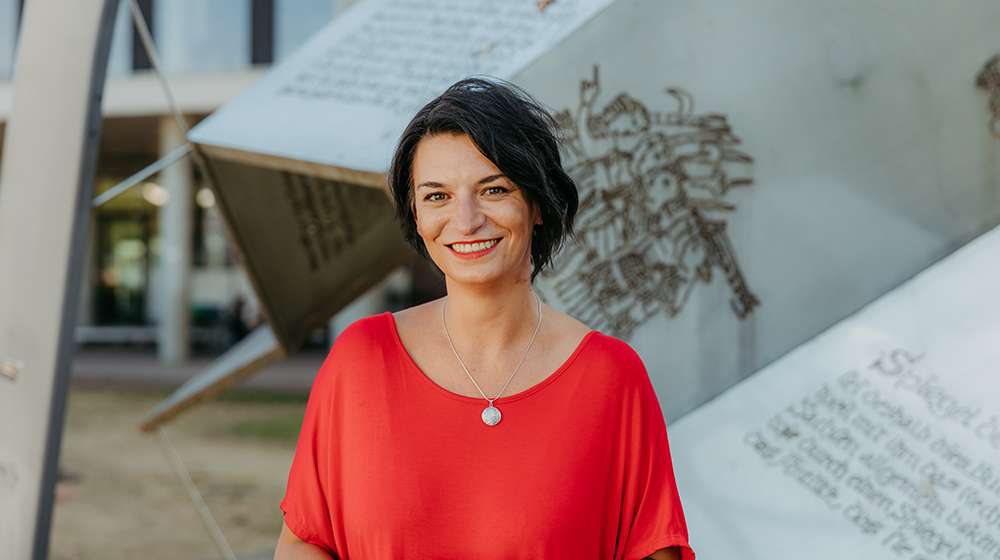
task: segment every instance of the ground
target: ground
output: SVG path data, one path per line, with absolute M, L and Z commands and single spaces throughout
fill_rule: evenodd
M 49 558 L 56 560 L 113 559 L 218 559 L 219 554 L 178 480 L 174 475 L 154 437 L 139 433 L 138 419 L 166 396 L 167 392 L 75 389 L 70 394 L 60 462 L 63 475 L 54 512 Z M 270 558 L 283 520 L 279 507 L 306 403 L 305 394 L 255 393 L 236 393 L 188 411 L 164 428 L 235 554 L 241 558 Z

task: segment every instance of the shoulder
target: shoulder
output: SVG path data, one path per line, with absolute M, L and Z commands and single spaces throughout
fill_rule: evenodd
M 648 375 L 641 359 L 632 347 L 622 340 L 594 331 L 578 320 L 545 304 L 545 319 L 549 326 L 547 336 L 539 341 L 551 348 L 563 348 L 556 353 L 567 356 L 573 353 L 575 366 L 608 373 L 614 377 L 639 378 L 648 380 Z
M 393 340 L 393 330 L 392 319 L 389 313 L 382 313 L 357 320 L 337 335 L 330 354 L 369 348 L 374 345 L 378 346 Z
M 577 362 L 578 367 L 584 367 L 593 372 L 598 372 L 624 386 L 645 387 L 651 384 L 645 365 L 636 351 L 624 341 L 604 334 L 597 331 L 592 331 L 585 340 Z
M 641 369 L 645 374 L 645 367 L 639 355 L 629 344 L 617 338 L 602 333 L 598 331 L 593 331 L 587 343 L 588 349 L 592 356 L 596 356 L 608 361 L 621 364 L 622 367 L 633 369 Z
M 359 368 L 366 369 L 381 357 L 383 361 L 395 343 L 391 316 L 387 312 L 357 320 L 338 334 L 318 374 L 314 385 L 322 385 L 345 379 L 343 373 L 357 370 Z

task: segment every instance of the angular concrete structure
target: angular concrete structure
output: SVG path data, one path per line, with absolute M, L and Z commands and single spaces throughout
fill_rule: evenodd
M 414 255 L 400 234 L 387 193 L 386 172 L 394 141 L 416 110 L 455 81 L 473 73 L 513 77 L 606 7 L 612 0 L 589 0 L 558 5 L 480 1 L 411 2 L 404 0 L 371 0 L 362 2 L 324 29 L 294 56 L 271 70 L 259 83 L 201 123 L 188 136 L 202 155 L 224 220 L 269 322 L 236 346 L 143 417 L 141 428 L 150 431 L 187 409 L 235 385 L 269 363 L 283 358 L 332 317 Z
M 990 231 L 693 412 L 669 426 L 675 470 L 695 551 L 704 559 L 862 558 L 869 559 L 921 558 L 984 559 L 1000 555 L 1000 377 L 1000 227 Z
M 413 254 L 402 240 L 386 190 L 386 173 L 394 142 L 416 109 L 459 79 L 477 72 L 511 78 L 608 4 L 609 0 L 566 2 L 541 10 L 532 2 L 500 3 L 483 1 L 413 2 L 398 0 L 360 1 L 316 36 L 293 57 L 274 68 L 250 90 L 206 119 L 188 136 L 207 157 L 219 204 L 276 336 L 289 350 Z
M 1000 221 L 1000 141 L 993 137 L 998 80 L 977 79 L 1000 46 L 992 24 L 1000 19 L 1000 3 L 972 0 L 958 9 L 930 0 L 857 2 L 712 0 L 688 4 L 647 0 L 526 2 L 362 0 L 303 49 L 193 131 L 191 138 L 210 159 L 222 204 L 282 344 L 288 344 L 376 279 L 406 251 L 391 224 L 389 205 L 380 191 L 396 139 L 415 110 L 460 77 L 483 72 L 516 82 L 558 112 L 568 138 L 566 157 L 583 194 L 578 243 L 566 250 L 554 272 L 539 279 L 537 289 L 548 302 L 633 345 L 647 364 L 669 420 L 680 416 L 891 289 Z M 341 243 L 345 226 L 358 241 Z

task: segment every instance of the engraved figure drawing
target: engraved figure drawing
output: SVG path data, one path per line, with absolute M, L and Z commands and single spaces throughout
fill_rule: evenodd
M 1000 128 L 998 128 L 998 122 L 1000 122 L 1000 55 L 991 57 L 977 75 L 975 84 L 977 88 L 984 90 L 990 94 L 989 103 L 989 108 L 991 115 L 988 125 L 989 130 L 995 138 L 1000 139 Z
M 698 283 L 709 283 L 716 272 L 723 275 L 731 290 L 730 306 L 739 319 L 746 318 L 760 302 L 747 285 L 726 231 L 726 216 L 737 209 L 726 197 L 734 189 L 752 184 L 752 179 L 744 173 L 753 159 L 735 147 L 740 143 L 723 114 L 695 114 L 693 96 L 680 89 L 666 89 L 666 93 L 677 108 L 668 112 L 656 111 L 624 92 L 601 106 L 598 102 L 601 91 L 596 67 L 593 80 L 582 81 L 577 111 L 564 110 L 555 117 L 565 136 L 565 166 L 581 190 L 575 246 L 566 247 L 548 275 L 553 278 L 556 292 L 572 313 L 591 327 L 627 340 L 636 328 L 660 312 L 672 317 L 681 312 Z

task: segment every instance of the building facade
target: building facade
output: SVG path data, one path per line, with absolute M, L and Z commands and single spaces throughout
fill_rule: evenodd
M 187 157 L 96 209 L 91 223 L 87 267 L 81 290 L 77 337 L 80 343 L 126 343 L 155 344 L 164 361 L 185 360 L 193 349 L 212 353 L 225 348 L 260 320 L 254 294 L 229 244 L 212 193 Z M 271 64 L 289 55 L 350 4 L 350 0 L 139 0 L 173 93 L 190 126 L 256 82 Z M 134 26 L 128 0 L 120 0 L 114 27 L 103 105 L 104 118 L 94 195 L 100 194 L 185 143 Z M 12 108 L 18 28 L 25 0 L 0 0 L 0 134 Z

